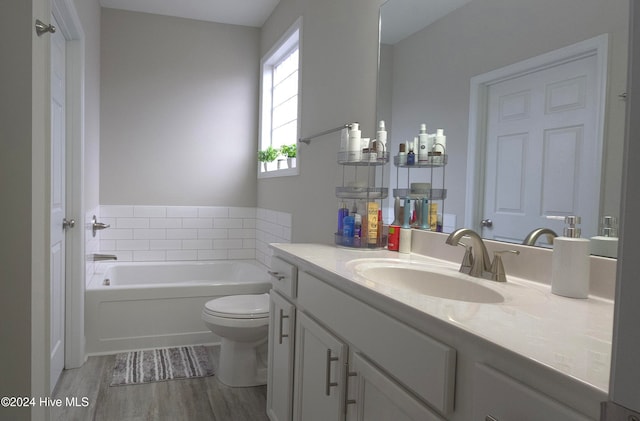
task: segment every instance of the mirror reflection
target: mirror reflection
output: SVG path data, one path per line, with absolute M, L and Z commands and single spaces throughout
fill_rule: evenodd
M 486 238 L 519 243 L 537 228 L 548 228 L 561 235 L 564 223 L 545 217 L 577 215 L 582 217 L 582 237 L 598 236 L 602 217 L 619 215 L 625 112 L 623 95 L 626 90 L 628 15 L 628 0 L 455 0 L 388 0 L 381 8 L 381 38 L 377 118 L 386 122 L 391 155 L 398 154 L 400 144 L 417 138 L 422 123 L 426 124 L 428 134 L 443 128 L 447 139 L 446 198 L 441 205 L 444 210 L 444 225 L 473 228 Z M 430 182 L 431 170 L 391 168 L 389 184 L 392 188 L 407 188 L 413 183 Z M 538 245 L 547 243 L 547 234 L 536 240 Z

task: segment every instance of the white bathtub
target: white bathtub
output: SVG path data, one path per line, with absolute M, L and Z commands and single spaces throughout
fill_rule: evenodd
M 228 295 L 265 293 L 271 288 L 270 278 L 265 267 L 254 261 L 239 261 L 126 263 L 102 264 L 100 272 L 93 277 L 87 286 L 85 297 L 85 321 L 86 353 L 92 355 L 105 354 L 137 349 L 183 345 L 219 343 L 219 338 L 211 332 L 200 319 L 202 309 L 207 300 Z

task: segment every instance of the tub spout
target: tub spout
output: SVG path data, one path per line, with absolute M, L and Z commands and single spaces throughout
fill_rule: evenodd
M 93 255 L 92 253 L 92 260 L 95 261 L 102 261 L 113 260 L 117 260 L 117 256 L 116 255 L 102 254 L 98 254 L 94 253 Z

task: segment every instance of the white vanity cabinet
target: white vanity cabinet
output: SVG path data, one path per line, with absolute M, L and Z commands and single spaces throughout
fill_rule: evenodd
M 607 398 L 605 393 L 510 350 L 499 346 L 447 322 L 416 313 L 405 315 L 390 299 L 352 284 L 348 277 L 335 273 L 336 266 L 328 258 L 317 264 L 310 264 L 305 258 L 284 254 L 295 266 L 278 259 L 288 272 L 297 274 L 296 282 L 287 283 L 284 279 L 272 290 L 269 359 L 268 414 L 271 421 L 388 421 L 416 420 L 425 421 L 595 421 L 599 414 L 599 402 Z M 315 249 L 306 247 L 303 255 L 309 255 Z M 284 273 L 282 266 L 277 272 Z
M 295 296 L 297 277 L 297 268 L 281 259 L 274 257 L 272 261 L 272 274 L 274 288 L 270 293 L 268 362 L 267 397 L 267 413 L 271 421 L 291 421 L 292 415 L 293 375 L 296 316 L 295 306 L 290 302 Z
M 486 421 L 588 421 L 589 419 L 534 389 L 486 365 L 476 364 L 475 368 L 473 420 Z
M 444 419 L 437 415 L 421 402 L 395 382 L 382 371 L 358 352 L 351 352 L 349 358 L 350 362 L 347 368 L 347 379 L 348 383 L 346 400 L 347 408 L 347 421 L 444 421 Z
M 339 421 L 344 419 L 345 372 L 347 353 L 347 345 L 303 313 L 299 314 L 296 330 L 296 350 L 294 375 L 293 420 L 318 421 Z

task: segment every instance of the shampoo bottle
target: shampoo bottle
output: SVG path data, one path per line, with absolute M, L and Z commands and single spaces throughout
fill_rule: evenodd
M 587 298 L 589 293 L 590 257 L 590 243 L 588 239 L 580 238 L 580 230 L 577 226 L 580 222 L 580 217 L 574 216 L 568 216 L 566 217 L 546 217 L 549 219 L 563 219 L 567 225 L 563 232 L 563 236 L 556 237 L 553 242 L 551 290 L 554 294 L 572 298 Z

